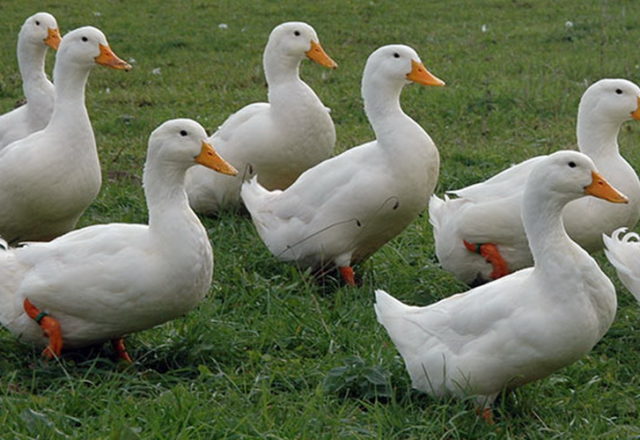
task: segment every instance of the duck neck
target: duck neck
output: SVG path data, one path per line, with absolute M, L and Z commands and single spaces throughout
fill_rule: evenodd
M 577 126 L 577 140 L 580 151 L 592 158 L 605 155 L 619 155 L 619 149 L 617 141 L 618 134 L 623 121 L 609 120 L 605 120 L 587 109 L 580 108 L 578 113 Z
M 35 44 L 19 39 L 17 48 L 18 58 L 18 63 L 21 76 L 23 80 L 23 91 L 28 102 L 33 94 L 47 87 L 51 87 L 51 83 L 48 79 L 44 71 L 47 47 L 42 44 Z
M 300 58 L 280 54 L 272 50 L 268 44 L 263 56 L 263 65 L 265 76 L 269 89 L 269 96 L 277 90 L 279 86 L 283 84 L 298 83 L 302 82 L 299 76 Z
M 536 270 L 556 269 L 561 262 L 567 260 L 568 256 L 567 250 L 577 246 L 570 238 L 565 230 L 562 218 L 562 211 L 570 199 L 559 197 L 555 193 L 550 197 L 548 193 L 545 195 L 534 189 L 528 187 L 523 196 L 522 214 L 525 231 L 533 258 Z
M 395 129 L 401 121 L 405 121 L 410 119 L 403 111 L 400 104 L 400 95 L 404 84 L 401 82 L 391 83 L 382 81 L 378 83 L 363 77 L 362 95 L 364 100 L 365 112 L 376 134 L 377 140 L 383 140 L 387 135 L 387 133 Z
M 177 235 L 178 231 L 184 230 L 183 223 L 188 223 L 197 218 L 189 206 L 184 182 L 186 173 L 184 169 L 168 163 L 152 164 L 147 163 L 144 170 L 143 183 L 149 214 L 149 229 L 155 233 L 170 238 Z
M 82 66 L 66 63 L 56 62 L 53 73 L 55 88 L 55 102 L 54 111 L 51 120 L 50 125 L 64 124 L 66 127 L 70 122 L 72 127 L 80 127 L 82 123 L 90 125 L 88 114 L 85 105 L 85 87 L 92 66 Z

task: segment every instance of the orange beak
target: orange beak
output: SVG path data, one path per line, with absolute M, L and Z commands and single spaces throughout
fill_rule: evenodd
M 44 39 L 43 40 L 45 44 L 55 50 L 57 50 L 61 41 L 61 36 L 58 29 L 56 28 L 48 28 L 48 36 Z
M 202 140 L 202 148 L 200 154 L 195 158 L 195 162 L 220 173 L 233 176 L 239 172 L 235 168 L 221 157 L 215 150 L 213 146 Z
M 628 198 L 621 193 L 608 183 L 599 173 L 592 171 L 592 183 L 585 188 L 585 194 L 591 195 L 615 203 L 629 203 Z
M 311 48 L 305 53 L 309 59 L 325 67 L 334 69 L 338 66 L 336 62 L 329 57 L 320 44 L 314 41 L 311 41 Z
M 636 120 L 640 120 L 640 97 L 638 97 L 637 100 L 637 109 L 631 113 L 631 117 Z
M 441 80 L 429 72 L 423 64 L 414 60 L 411 61 L 412 67 L 411 72 L 406 75 L 407 79 L 414 82 L 424 85 L 437 86 L 444 86 L 445 82 Z
M 131 70 L 132 66 L 120 58 L 111 50 L 109 46 L 100 44 L 99 43 L 100 53 L 95 59 L 95 62 L 98 64 L 120 70 L 124 70 L 127 71 Z

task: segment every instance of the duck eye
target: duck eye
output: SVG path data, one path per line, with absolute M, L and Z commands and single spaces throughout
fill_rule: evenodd
M 188 134 L 186 130 L 181 130 L 180 133 L 180 135 L 184 137 L 184 136 L 188 136 L 186 135 Z
M 83 36 L 82 39 L 83 42 L 87 42 L 88 40 L 89 39 L 85 36 Z
M 568 166 L 572 168 L 576 167 L 576 163 L 572 161 L 570 161 L 569 163 L 568 161 Z
M 624 92 L 620 89 L 616 89 L 616 94 L 620 94 L 619 95 L 623 93 Z
M 299 31 L 297 29 L 295 32 L 294 30 L 294 34 L 295 36 L 299 36 L 301 35 Z
M 40 21 L 37 21 L 36 19 L 35 23 L 38 27 L 40 25 Z
M 396 58 L 399 58 L 400 57 L 399 53 L 396 52 L 392 55 Z

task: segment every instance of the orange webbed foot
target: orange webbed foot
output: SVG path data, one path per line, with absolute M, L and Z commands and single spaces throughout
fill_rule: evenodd
M 344 281 L 348 286 L 352 286 L 354 287 L 356 286 L 355 275 L 352 267 L 350 266 L 341 266 L 340 268 L 339 266 L 339 271 Z
M 128 353 L 125 346 L 124 342 L 124 338 L 118 338 L 116 339 L 112 339 L 111 342 L 113 347 L 116 351 L 118 355 L 118 358 L 123 360 L 128 363 L 133 363 L 132 359 Z
M 470 251 L 480 254 L 487 262 L 491 264 L 493 269 L 490 276 L 494 280 L 507 275 L 510 273 L 507 263 L 499 252 L 497 245 L 490 243 L 479 244 L 479 245 L 471 243 L 463 239 L 464 246 Z
M 489 407 L 485 408 L 477 408 L 476 411 L 477 415 L 483 419 L 489 425 L 494 425 L 495 423 L 493 416 L 492 409 Z
M 49 344 L 42 352 L 43 357 L 50 359 L 60 356 L 63 345 L 63 341 L 61 328 L 59 322 L 54 318 L 39 309 L 30 302 L 29 299 L 25 299 L 23 305 L 25 311 L 30 318 L 36 321 L 42 329 L 44 333 L 49 339 Z

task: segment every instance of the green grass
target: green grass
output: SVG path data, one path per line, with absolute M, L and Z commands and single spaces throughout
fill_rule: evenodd
M 136 363 L 128 367 L 113 362 L 109 347 L 67 353 L 60 362 L 43 362 L 35 349 L 18 343 L 7 331 L 0 331 L 0 439 L 295 439 L 459 439 L 640 438 L 639 309 L 601 254 L 596 257 L 618 287 L 620 308 L 612 329 L 589 356 L 547 378 L 504 396 L 497 404 L 497 424 L 491 428 L 477 419 L 470 402 L 436 401 L 412 389 L 400 358 L 385 332 L 375 321 L 372 305 L 373 288 L 383 288 L 409 303 L 424 305 L 465 289 L 437 265 L 427 213 L 359 268 L 364 285 L 350 290 L 330 276 L 319 283 L 292 267 L 277 262 L 262 245 L 248 218 L 225 214 L 216 219 L 203 219 L 214 245 L 216 268 L 210 295 L 187 317 L 130 337 L 127 342 Z M 55 14 L 63 32 L 88 24 L 102 28 L 118 56 L 135 59 L 134 70 L 127 74 L 97 67 L 91 75 L 86 96 L 105 177 L 100 196 L 82 218 L 80 226 L 115 221 L 146 222 L 146 210 L 140 180 L 148 134 L 165 119 L 191 116 L 211 131 L 231 113 L 246 104 L 267 97 L 260 59 L 270 29 L 283 21 L 304 20 L 314 25 L 325 49 L 341 66 L 333 72 L 305 61 L 301 74 L 331 109 L 336 126 L 339 152 L 373 137 L 362 109 L 358 83 L 367 56 L 380 45 L 400 42 L 414 47 L 432 72 L 447 82 L 447 88 L 408 87 L 402 98 L 404 110 L 428 131 L 440 149 L 442 161 L 438 192 L 473 183 L 527 157 L 574 146 L 577 103 L 587 85 L 603 77 L 622 77 L 639 82 L 640 1 L 471 0 L 382 2 L 333 0 L 322 2 L 266 1 L 129 1 L 3 0 L 0 4 L 0 112 L 8 111 L 22 96 L 15 55 L 15 38 L 24 18 L 41 9 Z M 639 170 L 638 123 L 626 124 L 620 139 L 623 154 Z

